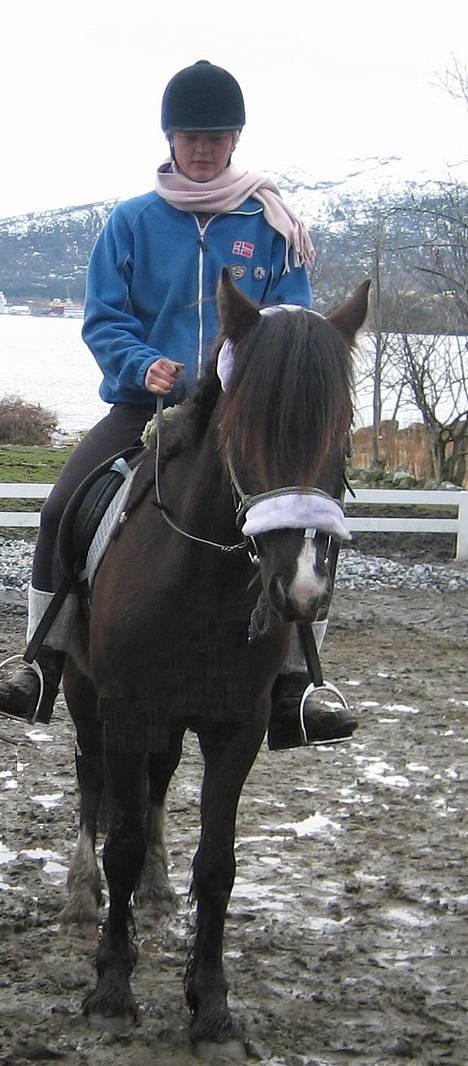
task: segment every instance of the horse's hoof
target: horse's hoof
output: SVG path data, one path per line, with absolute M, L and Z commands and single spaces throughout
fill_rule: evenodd
M 223 1055 L 239 1059 L 240 1054 L 245 1055 L 246 1047 L 240 1027 L 233 1022 L 231 1015 L 228 1011 L 226 1014 L 216 1016 L 208 1015 L 195 1017 L 190 1027 L 189 1035 L 193 1050 L 200 1058 L 205 1058 L 209 1061 L 216 1061 L 215 1049 L 219 1059 L 221 1048 Z
M 102 995 L 97 989 L 86 996 L 82 1004 L 82 1012 L 87 1018 L 90 1025 L 95 1028 L 110 1029 L 117 1031 L 126 1030 L 137 1021 L 138 1011 L 136 1002 L 130 990 L 125 995 L 119 990 L 113 995 L 109 993 Z
M 233 1037 L 222 1043 L 202 1040 L 192 1044 L 192 1053 L 194 1057 L 204 1062 L 211 1063 L 215 1066 L 219 1066 L 221 1057 L 223 1063 L 228 1060 L 234 1062 L 245 1062 L 248 1056 L 246 1044 L 239 1038 Z
M 155 891 L 150 888 L 141 888 L 136 891 L 134 895 L 135 904 L 138 909 L 150 911 L 153 918 L 157 920 L 171 916 L 178 912 L 178 900 L 176 894 L 170 887 L 162 892 Z
M 61 924 L 65 927 L 77 926 L 85 929 L 96 930 L 98 926 L 99 916 L 99 908 L 95 896 L 91 893 L 74 898 L 70 898 L 61 910 L 59 918 Z
M 136 1021 L 136 1017 L 125 1016 L 124 1018 L 119 1017 L 109 1016 L 102 1014 L 96 1013 L 87 1013 L 87 1020 L 90 1028 L 100 1031 L 110 1031 L 114 1033 L 125 1033 L 133 1027 Z

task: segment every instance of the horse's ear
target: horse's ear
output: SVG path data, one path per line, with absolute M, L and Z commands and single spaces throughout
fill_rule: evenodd
M 218 313 L 222 332 L 234 343 L 239 342 L 259 320 L 259 311 L 257 306 L 243 294 L 232 282 L 228 269 L 224 267 L 221 274 L 217 292 L 217 299 Z
M 363 326 L 367 316 L 368 310 L 370 280 L 365 280 L 356 290 L 352 296 L 348 299 L 327 317 L 339 331 L 345 339 L 350 345 L 354 344 L 357 332 Z

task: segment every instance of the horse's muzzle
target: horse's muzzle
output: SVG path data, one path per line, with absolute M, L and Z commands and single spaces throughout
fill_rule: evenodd
M 327 568 L 323 563 L 310 568 L 308 573 L 297 573 L 292 580 L 288 581 L 278 573 L 271 576 L 268 583 L 267 590 L 268 599 L 273 609 L 284 621 L 309 620 L 314 619 L 321 604 L 330 597 L 330 580 Z

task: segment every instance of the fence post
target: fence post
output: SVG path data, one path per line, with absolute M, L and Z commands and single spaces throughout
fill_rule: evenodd
M 460 492 L 458 511 L 458 531 L 457 536 L 456 561 L 468 561 L 468 492 Z

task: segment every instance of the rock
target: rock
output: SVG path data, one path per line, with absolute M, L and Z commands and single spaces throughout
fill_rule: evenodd
M 393 474 L 392 480 L 393 484 L 398 485 L 404 480 L 412 477 L 411 473 L 406 470 L 396 470 Z M 414 481 L 417 479 L 413 479 Z

